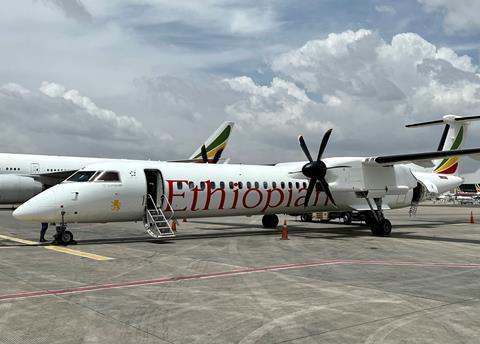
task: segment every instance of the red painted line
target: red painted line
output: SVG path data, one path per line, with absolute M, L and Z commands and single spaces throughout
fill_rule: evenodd
M 101 290 L 126 288 L 131 287 L 150 285 L 156 285 L 201 279 L 216 278 L 263 272 L 270 272 L 284 270 L 333 265 L 369 265 L 390 266 L 401 267 L 399 266 L 414 267 L 435 267 L 458 268 L 480 268 L 480 264 L 470 263 L 446 263 L 424 262 L 400 261 L 355 260 L 323 260 L 316 262 L 296 263 L 253 268 L 238 269 L 234 270 L 182 276 L 167 277 L 163 278 L 106 284 L 67 288 L 61 289 L 43 290 L 10 294 L 0 295 L 0 301 L 24 299 L 47 296 L 83 293 Z

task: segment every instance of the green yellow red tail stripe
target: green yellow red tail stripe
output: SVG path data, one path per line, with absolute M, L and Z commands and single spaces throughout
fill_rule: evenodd
M 443 159 L 434 169 L 434 173 L 445 174 L 452 174 L 456 173 L 458 169 L 459 157 L 455 156 L 456 157 L 447 158 Z M 456 138 L 450 149 L 451 150 L 456 150 L 460 148 L 463 142 L 464 134 L 464 129 L 463 125 L 460 129 Z

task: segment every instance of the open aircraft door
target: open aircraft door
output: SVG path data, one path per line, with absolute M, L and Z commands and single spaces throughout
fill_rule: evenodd
M 164 182 L 163 177 L 160 171 L 156 169 L 145 169 L 144 171 L 146 179 L 146 186 L 147 205 L 149 208 L 153 208 L 153 205 L 151 203 L 153 199 L 153 201 L 157 207 L 163 209 L 164 201 L 164 196 L 163 198 L 165 188 L 164 187 Z M 150 195 L 151 197 L 147 196 Z

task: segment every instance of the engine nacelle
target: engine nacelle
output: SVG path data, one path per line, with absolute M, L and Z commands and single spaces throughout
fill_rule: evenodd
M 0 204 L 5 204 L 22 203 L 26 201 L 39 193 L 43 191 L 44 188 L 42 183 L 39 182 L 30 177 L 21 176 L 13 175 L 0 175 Z

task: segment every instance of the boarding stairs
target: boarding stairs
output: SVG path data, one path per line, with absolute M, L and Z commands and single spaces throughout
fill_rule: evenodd
M 164 195 L 161 196 L 161 204 L 165 206 L 165 209 L 170 209 L 168 218 L 162 209 L 162 207 L 157 205 L 150 194 L 146 195 L 149 199 L 151 201 L 146 203 L 148 205 L 145 209 L 144 225 L 147 233 L 154 238 L 162 238 L 175 237 L 175 234 L 172 229 L 170 225 L 170 221 L 174 215 L 173 210 L 170 204 Z

